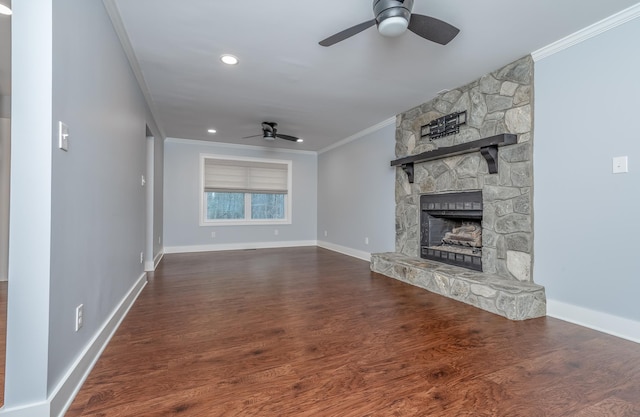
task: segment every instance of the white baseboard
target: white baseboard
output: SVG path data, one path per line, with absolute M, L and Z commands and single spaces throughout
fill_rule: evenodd
M 151 272 L 155 271 L 155 270 L 162 259 L 164 254 L 163 250 L 160 250 L 160 251 L 155 257 L 153 261 L 149 261 L 145 262 L 145 271 L 147 272 Z
M 143 273 L 137 280 L 96 334 L 79 355 L 45 402 L 34 403 L 12 408 L 3 407 L 0 411 L 0 417 L 48 417 L 52 416 L 63 417 L 86 379 L 122 321 L 146 284 L 146 273 Z
M 555 318 L 625 339 L 638 343 L 640 343 L 640 322 L 574 305 L 547 298 L 547 315 Z
M 322 241 L 318 241 L 317 246 L 343 254 L 370 262 L 371 258 L 371 254 L 370 253 L 343 246 L 328 242 Z
M 256 249 L 279 248 L 311 246 L 317 246 L 317 241 L 282 241 L 280 242 L 251 242 L 245 243 L 225 244 L 203 245 L 179 246 L 169 246 L 164 248 L 164 254 L 182 253 L 203 252 L 217 251 L 238 250 Z
M 74 363 L 50 396 L 49 401 L 51 408 L 51 416 L 57 416 L 62 417 L 70 406 L 81 387 L 114 334 L 143 289 L 147 283 L 145 272 L 138 279 L 109 317 L 98 332 L 78 358 Z
M 35 403 L 13 408 L 9 408 L 3 407 L 0 411 L 0 416 L 15 417 L 50 417 L 50 405 L 49 401 L 44 401 L 46 402 Z

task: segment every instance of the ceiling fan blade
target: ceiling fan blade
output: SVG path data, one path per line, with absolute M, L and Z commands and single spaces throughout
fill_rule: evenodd
M 278 138 L 287 140 L 295 142 L 297 142 L 298 138 L 296 137 L 291 136 L 278 133 L 276 135 L 277 139 Z
M 373 19 L 368 21 L 364 22 L 337 33 L 319 42 L 321 46 L 327 47 L 346 39 L 357 34 L 370 27 L 375 25 L 376 20 Z
M 257 134 L 259 135 L 255 135 L 244 137 L 241 139 L 245 139 L 257 137 L 261 137 L 264 135 L 262 134 Z
M 441 20 L 428 16 L 413 13 L 411 16 L 408 29 L 419 36 L 442 45 L 448 44 L 459 33 L 459 29 Z

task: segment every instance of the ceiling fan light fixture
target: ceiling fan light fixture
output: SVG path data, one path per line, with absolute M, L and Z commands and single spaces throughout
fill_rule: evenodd
M 406 32 L 409 23 L 408 20 L 403 17 L 399 16 L 392 16 L 394 17 L 389 17 L 381 21 L 378 25 L 378 30 L 381 35 L 388 37 L 394 37 L 399 36 Z
M 304 140 L 301 138 L 299 138 L 295 141 L 298 143 L 302 143 Z
M 238 58 L 233 55 L 227 54 L 223 54 L 225 55 L 221 55 L 220 60 L 224 63 L 228 65 L 237 65 L 239 61 Z
M 12 10 L 7 6 L 0 4 L 0 14 L 5 15 L 12 15 Z
M 217 132 L 216 129 L 208 129 L 208 131 L 206 131 L 210 134 L 215 134 Z

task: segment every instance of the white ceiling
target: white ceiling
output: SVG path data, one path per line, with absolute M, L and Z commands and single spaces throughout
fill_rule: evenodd
M 635 4 L 638 0 L 416 0 L 413 11 L 445 20 L 462 30 L 447 47 L 431 43 L 409 32 L 398 38 L 383 38 L 374 27 L 327 49 L 317 43 L 328 36 L 373 17 L 371 0 L 319 0 L 315 1 L 277 0 L 104 0 L 117 28 L 125 30 L 143 80 L 156 120 L 166 135 L 172 137 L 318 151 L 431 99 L 441 90 L 457 87 Z M 259 137 L 246 140 L 241 137 L 259 134 L 261 121 L 279 122 L 279 132 L 304 138 L 302 145 L 280 140 L 268 142 Z M 234 67 L 223 66 L 218 59 L 223 52 L 239 56 L 240 64 Z M 217 135 L 206 134 L 208 128 L 217 128 Z M 0 80 L 1 93 L 6 95 L 4 81 Z

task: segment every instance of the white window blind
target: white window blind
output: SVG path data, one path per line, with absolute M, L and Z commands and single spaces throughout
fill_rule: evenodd
M 204 192 L 220 192 L 266 193 L 288 194 L 288 164 L 252 161 L 230 160 L 208 158 L 205 159 L 204 188 Z

